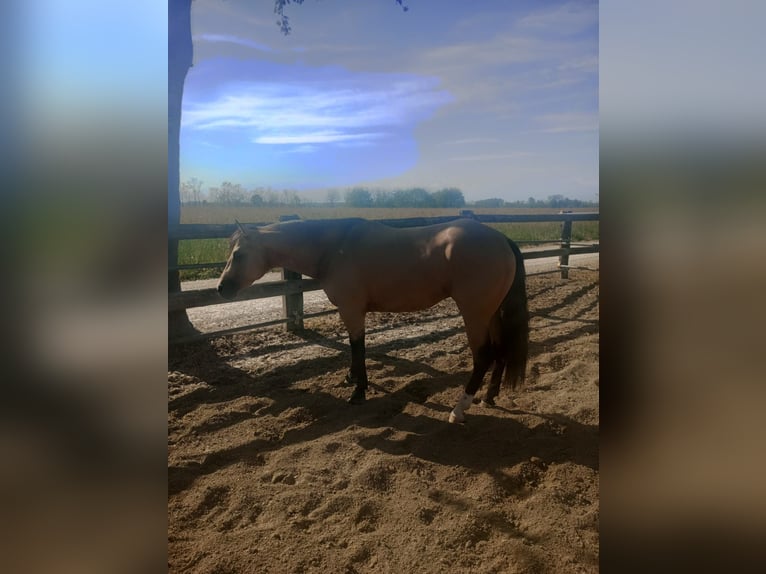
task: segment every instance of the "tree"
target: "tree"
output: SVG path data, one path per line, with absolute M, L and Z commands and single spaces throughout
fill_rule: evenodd
M 183 93 L 186 76 L 193 63 L 193 46 L 191 28 L 191 0 L 168 0 L 168 224 L 169 228 L 180 223 L 181 198 L 180 193 L 180 134 Z M 195 331 L 185 311 L 169 312 L 169 336 Z M 304 0 L 275 0 L 274 11 L 278 18 L 277 24 L 285 35 L 289 34 L 291 30 L 285 8 L 291 3 L 302 4 Z M 176 266 L 178 261 L 178 240 L 168 240 L 168 267 Z M 179 271 L 169 271 L 168 280 L 168 292 L 181 292 Z M 402 0 L 394 0 L 405 11 L 409 10 Z
M 197 178 L 191 178 L 181 184 L 180 194 L 182 203 L 198 205 L 201 203 L 202 197 L 202 181 Z
M 371 207 L 373 204 L 373 200 L 371 192 L 364 188 L 355 188 L 345 193 L 345 200 L 346 204 L 352 207 Z
M 441 190 L 436 191 L 432 195 L 434 201 L 435 207 L 452 208 L 459 208 L 465 206 L 465 199 L 462 191 L 456 188 L 446 188 Z
M 264 201 L 262 196 L 257 193 L 252 193 L 250 197 L 250 203 L 254 206 L 262 206 Z
M 409 188 L 411 189 L 396 190 L 393 195 L 393 205 L 396 207 L 434 207 L 434 202 L 433 198 L 429 192 L 422 188 Z
M 270 188 L 268 188 L 264 194 L 264 199 L 267 204 L 271 206 L 279 204 L 279 194 Z
M 244 203 L 245 199 L 245 194 L 244 190 L 240 184 L 234 184 L 225 180 L 219 188 L 211 188 L 210 192 L 212 201 L 224 205 L 240 205 Z
M 340 192 L 336 189 L 331 189 L 327 191 L 327 200 L 328 204 L 333 208 L 340 198 Z
M 490 198 L 476 201 L 474 205 L 478 207 L 497 208 L 505 206 L 505 201 L 500 198 Z
M 379 189 L 374 191 L 373 198 L 373 203 L 375 207 L 393 207 L 393 197 L 391 192 L 384 190 Z
M 279 203 L 282 205 L 299 206 L 301 202 L 300 196 L 296 191 L 283 189 L 281 193 Z
M 555 208 L 565 207 L 567 202 L 567 198 L 560 194 L 556 194 L 548 197 L 548 203 L 550 207 Z
M 284 35 L 288 35 L 292 29 L 289 24 L 289 19 L 284 11 L 286 6 L 292 3 L 300 5 L 305 1 L 303 0 L 275 0 L 274 12 L 278 18 L 277 23 Z M 405 12 L 408 11 L 408 6 L 404 4 L 404 0 L 395 0 L 397 4 L 399 4 Z

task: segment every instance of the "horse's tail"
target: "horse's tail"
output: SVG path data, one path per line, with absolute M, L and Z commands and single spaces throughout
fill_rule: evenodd
M 505 362 L 503 381 L 505 385 L 515 388 L 519 383 L 524 384 L 528 357 L 529 327 L 529 318 L 526 285 L 526 275 L 523 257 L 517 245 L 510 238 L 508 241 L 516 261 L 516 272 L 513 282 L 498 311 L 500 320 L 500 343 L 498 352 L 502 353 L 500 360 Z

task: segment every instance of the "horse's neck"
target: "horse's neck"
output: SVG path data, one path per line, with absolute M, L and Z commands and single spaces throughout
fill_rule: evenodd
M 282 267 L 317 279 L 321 271 L 321 265 L 324 254 L 333 249 L 341 236 L 338 229 L 329 222 L 303 222 L 275 225 L 272 232 L 263 235 L 270 265 L 274 267 Z

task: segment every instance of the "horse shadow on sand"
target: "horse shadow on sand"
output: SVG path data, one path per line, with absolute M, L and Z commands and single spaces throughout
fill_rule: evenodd
M 269 452 L 288 446 L 307 442 L 353 427 L 366 430 L 354 434 L 354 441 L 361 447 L 397 456 L 411 456 L 442 465 L 457 466 L 498 477 L 497 470 L 537 457 L 545 464 L 568 461 L 594 469 L 598 469 L 598 428 L 556 413 L 533 413 L 501 407 L 487 408 L 476 405 L 470 410 L 466 424 L 449 424 L 446 419 L 453 405 L 431 399 L 435 395 L 454 387 L 456 396 L 468 379 L 469 371 L 451 373 L 442 371 L 426 363 L 391 355 L 391 351 L 403 346 L 400 340 L 368 346 L 367 359 L 380 370 L 371 369 L 370 391 L 365 405 L 348 405 L 344 394 L 294 388 L 297 371 L 304 380 L 308 375 L 330 386 L 339 386 L 351 355 L 346 342 L 308 329 L 294 341 L 285 341 L 286 345 L 318 345 L 335 352 L 328 356 L 306 358 L 285 366 L 278 366 L 258 377 L 231 364 L 211 342 L 207 341 L 176 347 L 169 354 L 169 370 L 179 372 L 207 384 L 169 399 L 168 412 L 180 418 L 202 405 L 223 404 L 244 397 L 253 397 L 252 406 L 238 410 L 226 410 L 192 429 L 199 435 L 231 426 L 252 417 L 281 414 L 300 406 L 300 421 L 309 423 L 269 436 L 261 435 L 242 444 L 218 449 L 196 461 L 168 466 L 168 488 L 171 495 L 187 489 L 200 477 L 239 463 L 261 466 Z M 435 344 L 462 331 L 462 325 L 417 337 L 417 344 Z M 392 392 L 375 382 L 376 374 L 384 378 L 410 377 L 410 381 Z M 407 405 L 419 403 L 428 409 L 429 413 L 415 415 L 405 412 Z M 496 416 L 503 412 L 537 421 L 530 426 L 514 418 Z M 501 398 L 500 404 L 511 402 Z

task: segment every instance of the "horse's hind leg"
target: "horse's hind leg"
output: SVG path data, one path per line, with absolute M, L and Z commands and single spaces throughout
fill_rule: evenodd
M 449 422 L 454 423 L 461 423 L 465 421 L 465 417 L 464 412 L 472 405 L 474 396 L 482 384 L 483 379 L 491 364 L 493 359 L 492 349 L 488 340 L 474 352 L 474 364 L 471 376 L 462 394 L 455 407 L 449 416 Z
M 496 359 L 491 379 L 484 398 L 481 402 L 482 406 L 495 406 L 495 399 L 499 394 L 502 376 L 505 366 L 505 361 Z
M 351 366 L 345 381 L 353 383 L 355 387 L 349 400 L 350 404 L 358 404 L 363 403 L 366 399 L 366 390 L 368 386 L 368 381 L 365 362 L 365 331 L 364 327 L 365 317 L 365 313 L 353 313 L 346 311 L 341 313 L 341 317 L 348 330 L 351 350 Z
M 368 387 L 368 381 L 365 362 L 365 343 L 364 333 L 355 339 L 350 339 L 351 353 L 351 367 L 347 379 L 354 383 L 355 387 L 349 400 L 350 404 L 361 404 L 366 400 L 366 396 L 365 392 Z

